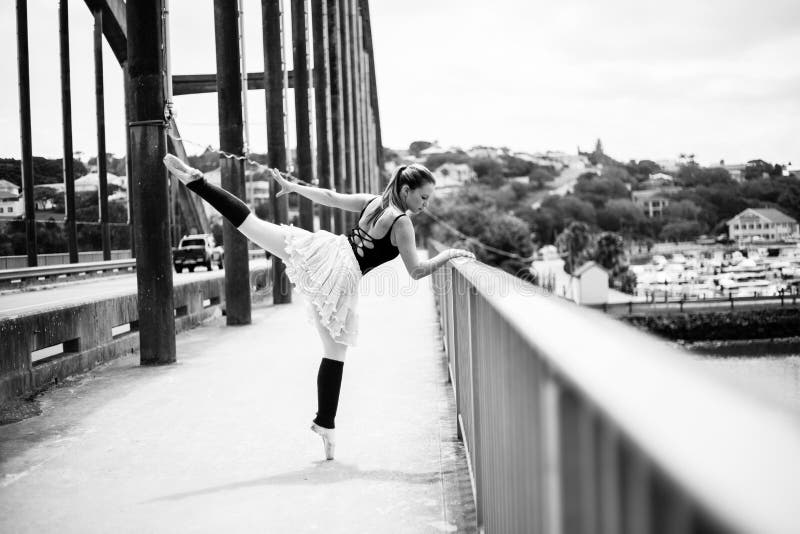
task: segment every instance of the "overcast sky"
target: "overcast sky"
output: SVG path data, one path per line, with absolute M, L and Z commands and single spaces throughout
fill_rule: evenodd
M 370 2 L 384 145 L 404 149 L 412 140 L 438 140 L 443 146 L 497 145 L 523 151 L 590 149 L 599 136 L 608 154 L 622 160 L 672 158 L 683 152 L 696 154 L 700 162 L 742 162 L 756 157 L 800 167 L 800 3 L 796 0 L 559 0 L 384 0 Z M 62 156 L 57 9 L 56 0 L 28 0 L 34 155 Z M 96 153 L 95 107 L 91 17 L 83 0 L 70 0 L 73 147 L 88 154 Z M 211 73 L 215 68 L 212 0 L 170 0 L 173 73 Z M 0 46 L 7 51 L 0 59 L 0 157 L 20 156 L 19 109 L 14 0 L 0 1 Z M 178 119 L 184 138 L 218 146 L 216 94 L 176 97 Z M 107 151 L 124 155 L 124 120 L 121 69 L 106 47 L 105 66 Z M 260 0 L 244 0 L 248 71 L 263 70 Z M 248 100 L 252 151 L 266 151 L 264 92 L 250 91 Z

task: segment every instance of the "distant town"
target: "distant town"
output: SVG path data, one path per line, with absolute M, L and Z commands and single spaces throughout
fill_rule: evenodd
M 526 152 L 491 146 L 445 147 L 436 142 L 415 141 L 406 149 L 383 149 L 387 177 L 398 164 L 424 163 L 437 178 L 437 196 L 428 213 L 416 217 L 421 235 L 471 248 L 482 261 L 565 294 L 573 292 L 570 278 L 585 274 L 593 264 L 604 271 L 610 291 L 643 299 L 663 297 L 702 298 L 727 295 L 776 294 L 781 291 L 797 291 L 800 274 L 799 252 L 800 174 L 787 165 L 755 159 L 742 163 L 701 166 L 690 153 L 668 160 L 619 161 L 606 154 L 600 139 L 591 150 Z M 40 253 L 66 252 L 67 245 L 60 225 L 64 217 L 64 187 L 61 160 L 34 158 L 35 200 Z M 0 160 L 0 256 L 25 255 L 24 212 L 19 160 L 5 159 Z M 81 251 L 100 249 L 97 160 L 75 158 L 76 217 Z M 113 249 L 129 248 L 128 199 L 125 159 L 107 156 L 108 199 Z M 268 178 L 261 169 L 247 168 L 247 200 L 261 217 L 270 217 Z M 190 158 L 190 163 L 204 171 L 208 180 L 219 183 L 218 154 L 209 151 Z M 211 212 L 216 240 L 222 242 L 220 220 Z

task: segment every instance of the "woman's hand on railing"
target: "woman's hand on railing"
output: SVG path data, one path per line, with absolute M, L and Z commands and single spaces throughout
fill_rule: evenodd
M 469 259 L 474 260 L 476 259 L 475 255 L 471 252 L 463 249 L 452 248 L 447 250 L 448 258 L 450 260 L 457 258 L 465 258 Z

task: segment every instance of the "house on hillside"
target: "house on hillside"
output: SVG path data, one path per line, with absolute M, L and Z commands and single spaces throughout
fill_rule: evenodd
M 678 160 L 672 159 L 660 159 L 654 161 L 663 171 L 670 172 L 677 172 L 680 168 L 680 164 Z
M 24 200 L 22 195 L 20 195 L 20 188 L 14 184 L 5 180 L 0 180 L 0 219 L 19 218 L 24 215 Z
M 800 230 L 795 219 L 774 208 L 747 208 L 727 222 L 730 239 L 739 242 L 749 242 L 763 240 L 775 241 L 790 238 L 800 238 Z
M 721 165 L 729 173 L 731 177 L 735 182 L 740 183 L 745 180 L 745 174 L 746 164 L 736 164 L 732 165 Z
M 546 151 L 545 156 L 548 160 L 560 163 L 563 167 L 580 170 L 585 169 L 591 165 L 588 159 L 585 155 L 575 154 L 570 154 L 560 151 Z
M 666 186 L 634 191 L 632 193 L 632 199 L 633 203 L 642 208 L 646 216 L 650 218 L 660 218 L 663 214 L 663 210 L 670 204 L 669 196 L 679 191 L 680 187 L 670 186 Z
M 672 183 L 674 180 L 673 176 L 669 174 L 661 172 L 649 174 L 648 181 L 655 183 L 660 182 L 667 182 Z
M 495 159 L 499 157 L 501 153 L 500 149 L 494 147 L 482 146 L 476 146 L 467 150 L 467 154 L 472 158 L 484 158 Z
M 446 193 L 462 186 L 466 183 L 475 178 L 475 173 L 471 167 L 464 163 L 458 164 L 450 162 L 441 165 L 434 170 L 433 173 L 436 180 L 437 191 Z

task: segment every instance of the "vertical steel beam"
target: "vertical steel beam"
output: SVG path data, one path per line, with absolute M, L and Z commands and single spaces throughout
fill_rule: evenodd
M 65 187 L 65 227 L 67 235 L 69 263 L 78 263 L 77 233 L 75 215 L 75 196 L 73 154 L 72 125 L 71 98 L 71 82 L 69 36 L 68 0 L 59 0 L 59 39 L 61 82 L 62 110 L 63 163 L 62 168 Z
M 131 100 L 130 133 L 131 174 L 133 186 L 138 298 L 138 313 L 140 344 L 140 361 L 142 365 L 171 363 L 175 361 L 175 338 L 172 260 L 168 219 L 168 178 L 162 163 L 166 150 L 161 54 L 163 39 L 160 21 L 163 5 L 162 0 L 139 0 L 126 3 L 128 49 L 127 53 L 129 85 L 126 89 Z
M 262 18 L 265 89 L 267 121 L 268 165 L 274 169 L 287 170 L 287 151 L 285 142 L 286 120 L 284 109 L 285 86 L 283 72 L 284 68 L 282 38 L 282 19 L 281 0 L 262 0 Z M 285 272 L 285 264 L 277 256 L 273 256 L 273 303 L 278 304 L 291 302 L 292 292 L 291 285 Z M 276 197 L 279 189 L 273 180 L 270 184 L 270 198 L 273 220 L 276 224 L 285 224 L 288 220 L 288 196 Z
M 362 161 L 363 155 L 361 149 L 360 102 L 359 71 L 359 62 L 357 41 L 358 37 L 357 26 L 357 22 L 358 12 L 355 0 L 348 0 L 349 6 L 348 18 L 349 40 L 349 45 L 348 49 L 351 67 L 350 72 L 350 95 L 353 111 L 352 115 L 353 127 L 354 181 L 354 191 L 359 192 L 363 192 L 362 170 Z
M 30 268 L 38 265 L 37 252 L 35 219 L 34 182 L 31 125 L 30 94 L 29 63 L 27 13 L 27 0 L 17 0 L 16 11 L 19 91 L 20 103 L 21 166 L 21 172 L 24 200 L 27 254 L 27 263 Z
M 367 97 L 365 80 L 366 72 L 365 55 L 363 51 L 363 20 L 361 16 L 359 7 L 358 12 L 358 16 L 356 20 L 358 32 L 357 48 L 359 69 L 359 78 L 358 82 L 359 86 L 359 99 L 361 135 L 362 167 L 362 179 L 364 190 L 368 192 L 373 190 L 369 178 L 369 162 L 368 141 L 367 118 L 368 102 Z
M 126 128 L 125 134 L 126 146 L 126 168 L 128 192 L 128 219 L 131 257 L 136 259 L 136 249 L 134 207 L 132 162 L 130 129 Z M 125 117 L 126 124 L 131 122 L 133 114 L 132 104 L 133 100 L 129 89 L 131 86 L 127 59 L 122 63 L 124 95 Z
M 243 156 L 243 129 L 241 71 L 240 66 L 238 9 L 236 0 L 214 0 L 214 8 L 219 128 L 220 150 L 238 156 Z M 226 321 L 228 325 L 250 324 L 251 320 L 251 305 L 249 283 L 249 265 L 248 240 L 226 219 L 223 226 L 226 308 Z M 245 200 L 245 180 L 243 159 L 220 156 L 220 166 L 222 187 L 240 199 Z
M 102 45 L 103 41 L 103 19 L 102 10 L 94 10 L 94 42 L 95 82 L 97 137 L 97 157 L 99 185 L 98 192 L 103 258 L 106 262 L 111 259 L 110 231 L 109 226 L 108 205 L 107 169 L 105 137 L 104 90 Z
M 368 0 L 361 0 L 362 10 L 362 15 L 364 22 L 364 46 L 368 57 L 369 69 L 369 83 L 370 103 L 373 115 L 375 152 L 376 162 L 379 172 L 380 187 L 385 186 L 386 179 L 383 176 L 384 161 L 380 123 L 380 115 L 378 101 L 376 76 L 370 14 Z
M 313 157 L 311 149 L 311 125 L 308 58 L 308 37 L 306 0 L 291 0 L 292 39 L 293 45 L 294 71 L 294 95 L 296 126 L 298 172 L 300 178 L 308 182 L 314 182 L 314 172 Z M 314 231 L 313 203 L 304 197 L 300 197 L 299 201 L 300 215 L 299 225 L 303 228 L 310 231 Z
M 342 89 L 343 81 L 343 58 L 341 41 L 340 6 L 339 0 L 327 0 L 330 78 L 331 114 L 331 135 L 333 162 L 333 174 L 334 186 L 337 191 L 342 192 L 346 190 L 345 125 L 344 127 L 345 109 Z M 346 212 L 342 210 L 334 210 L 334 229 L 337 234 L 344 234 L 346 230 Z
M 331 171 L 332 158 L 331 137 L 331 98 L 329 81 L 329 50 L 327 20 L 327 0 L 311 0 L 312 12 L 312 25 L 314 64 L 313 70 L 316 120 L 317 160 L 317 174 L 320 188 L 332 188 Z M 319 210 L 320 229 L 329 231 L 332 229 L 331 220 L 332 211 L 329 207 L 320 205 Z
M 350 0 L 340 0 L 340 34 L 342 53 L 342 95 L 345 106 L 345 156 L 346 168 L 345 193 L 356 193 L 356 187 L 354 121 L 352 90 L 352 61 L 351 50 L 352 46 L 349 20 L 350 16 Z M 347 226 L 351 225 L 354 219 L 351 213 L 346 215 Z

